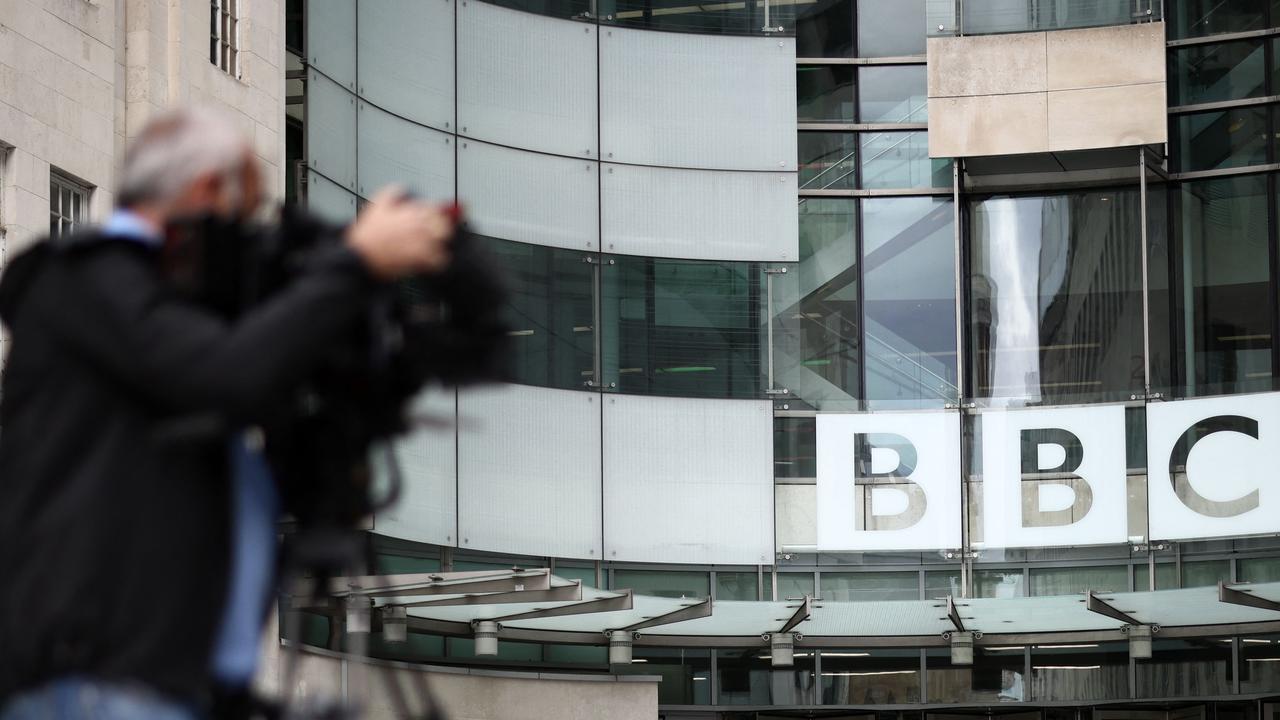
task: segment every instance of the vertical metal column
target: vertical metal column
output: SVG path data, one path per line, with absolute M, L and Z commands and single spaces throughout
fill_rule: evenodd
M 592 319 L 593 341 L 593 371 L 592 384 L 598 388 L 603 388 L 603 379 L 602 356 L 603 344 L 601 328 L 602 316 L 602 299 L 601 295 L 602 283 L 602 262 L 596 262 L 589 256 L 584 259 L 592 265 Z
M 962 406 L 966 399 L 966 370 L 963 339 L 965 294 L 963 288 L 963 271 L 961 212 L 961 188 L 960 159 L 953 159 L 953 223 L 955 302 L 955 314 L 956 372 L 957 403 Z
M 1144 399 L 1151 398 L 1151 352 L 1150 331 L 1149 264 L 1147 176 L 1146 157 L 1147 151 L 1145 147 L 1139 147 L 1138 158 L 1140 196 L 1140 238 L 1141 246 L 1140 250 L 1143 344 Z

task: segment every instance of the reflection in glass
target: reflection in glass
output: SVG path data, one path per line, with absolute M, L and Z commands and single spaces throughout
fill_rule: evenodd
M 1046 596 L 1079 594 L 1089 590 L 1101 592 L 1125 592 L 1129 585 L 1128 570 L 1127 566 L 1104 566 L 1056 568 L 1050 567 L 1043 568 L 1031 567 L 1030 572 L 1031 596 Z
M 1208 561 L 1182 562 L 1182 582 L 1181 587 L 1187 588 L 1216 586 L 1219 582 L 1230 582 L 1230 561 L 1225 559 Z
M 805 596 L 816 597 L 814 573 L 810 572 L 780 572 L 777 576 L 777 595 L 775 600 L 799 599 Z
M 1172 135 L 1171 142 L 1182 171 L 1210 170 L 1265 163 L 1266 159 L 1268 111 L 1266 107 L 1244 107 L 1227 110 L 1180 115 L 1173 117 L 1171 124 Z
M 1012 569 L 1008 570 L 980 570 L 974 572 L 974 597 L 987 598 L 1003 598 L 1022 597 L 1026 595 L 1025 576 L 1021 569 Z
M 953 665 L 950 661 L 950 648 L 931 648 L 926 650 L 927 702 L 1019 702 L 1027 700 L 1025 686 L 1025 648 L 1018 646 L 974 647 L 974 661 L 972 666 Z
M 815 703 L 815 666 L 814 651 L 797 648 L 794 654 L 794 667 L 773 669 L 769 649 L 717 649 L 718 683 L 718 702 L 722 705 L 805 705 Z
M 827 132 L 800 132 L 798 136 L 799 168 L 799 189 L 804 190 L 853 189 L 856 182 L 856 136 L 851 133 Z
M 1280 580 L 1280 558 L 1252 558 L 1238 560 L 1239 581 L 1249 583 L 1275 582 Z
M 592 3 L 588 0 L 485 0 L 499 6 L 547 16 L 562 18 L 574 18 L 581 17 L 590 12 Z M 607 3 L 611 0 L 602 0 Z
M 825 601 L 860 601 L 909 600 L 919 600 L 919 574 L 915 572 L 859 572 L 845 573 L 824 571 L 820 575 L 820 585 L 819 596 Z
M 1174 106 L 1216 102 L 1254 97 L 1264 94 L 1266 69 L 1262 42 L 1257 40 L 1187 47 L 1174 50 L 1170 55 L 1169 86 L 1169 104 Z
M 860 135 L 859 145 L 862 171 L 862 187 L 866 189 L 952 187 L 951 162 L 944 158 L 929 158 L 927 132 L 865 132 Z
M 1129 24 L 1132 20 L 1132 0 L 1094 0 L 1087 2 L 1068 0 L 1004 0 L 1000 2 L 967 3 L 963 5 L 963 29 L 966 34 L 988 34 L 1076 28 Z
M 776 417 L 774 421 L 774 478 L 816 478 L 816 422 L 814 418 Z
M 858 77 L 859 107 L 859 123 L 927 123 L 926 65 L 921 64 L 897 66 L 865 66 L 860 69 Z
M 867 199 L 861 203 L 863 229 L 863 270 L 865 313 L 866 398 L 871 408 L 937 408 L 956 400 L 955 274 L 952 202 L 926 197 Z
M 797 69 L 797 113 L 799 122 L 854 122 L 854 67 L 845 65 L 799 65 Z
M 1181 0 L 1175 3 L 1163 3 L 1169 9 L 1170 39 L 1177 39 L 1206 36 L 1216 34 L 1262 29 L 1266 27 L 1266 7 L 1257 0 Z
M 1271 390 L 1274 302 L 1271 298 L 1269 265 L 1271 239 L 1267 226 L 1268 205 L 1267 182 L 1263 175 L 1183 183 L 1180 195 L 1179 252 L 1179 282 L 1181 383 L 1188 396 Z
M 802 198 L 799 207 L 800 262 L 785 274 L 773 276 L 773 304 L 769 311 L 774 327 L 774 352 L 775 384 L 816 409 L 858 410 L 859 372 L 859 333 L 857 245 L 855 235 L 855 201 L 850 199 Z
M 1128 673 L 1129 659 L 1127 643 L 1112 642 L 1037 646 L 1032 648 L 1032 699 L 1039 701 L 1063 701 L 1120 699 L 1129 697 L 1129 682 Z
M 1177 569 L 1175 563 L 1156 563 L 1155 590 L 1175 589 L 1179 587 Z M 1134 591 L 1138 592 L 1151 591 L 1150 576 L 1150 567 L 1144 563 L 1134 564 Z
M 761 395 L 763 346 L 761 310 L 764 300 L 763 273 L 756 263 L 673 260 L 614 255 L 602 270 L 603 360 L 606 379 L 622 392 L 693 397 L 751 398 Z
M 941 570 L 939 571 L 925 571 L 925 582 L 924 599 L 935 599 L 944 598 L 949 595 L 955 597 L 962 597 L 960 574 L 959 570 Z
M 1244 636 L 1240 640 L 1241 645 L 1240 672 L 1240 693 L 1248 693 L 1274 692 L 1280 689 L 1280 635 L 1272 634 L 1256 634 Z
M 599 0 L 596 12 L 601 21 L 634 28 L 714 34 L 727 34 L 744 35 L 761 33 L 764 26 L 763 0 L 732 0 L 723 3 L 701 4 L 683 0 Z M 794 26 L 785 9 L 780 13 L 775 10 L 771 18 L 771 24 L 791 30 Z M 510 0 L 518 3 L 525 0 Z M 561 2 L 566 0 L 551 0 Z
M 620 570 L 614 570 L 613 589 L 632 589 L 635 594 L 671 598 L 707 598 L 710 593 L 709 573 L 701 572 L 654 570 Z
M 511 378 L 514 382 L 553 388 L 580 389 L 594 377 L 593 289 L 592 266 L 584 261 L 584 253 L 489 238 L 483 238 L 484 243 L 501 269 L 508 292 L 506 318 L 510 331 L 509 347 Z
M 865 650 L 851 649 L 821 650 L 822 668 L 821 688 L 823 704 L 850 705 L 893 704 L 915 703 L 921 700 L 920 651 L 914 648 Z
M 716 591 L 715 596 L 717 600 L 755 601 L 759 599 L 758 594 L 759 576 L 753 572 L 735 572 L 717 571 L 716 576 Z
M 926 28 L 925 13 L 925 0 L 859 0 L 857 4 L 858 16 L 858 44 L 857 53 L 859 57 L 888 57 L 924 55 L 926 50 L 925 37 Z
M 658 703 L 665 705 L 681 705 L 710 704 L 710 649 L 681 649 L 634 647 L 632 666 L 625 668 L 611 667 L 612 672 L 643 675 L 659 675 L 661 679 L 658 690 Z
M 853 53 L 853 3 L 848 0 L 819 0 L 812 3 L 797 5 L 796 30 L 796 57 L 803 58 L 851 57 Z
M 971 274 L 974 394 L 1000 404 L 1045 404 L 1127 399 L 1133 392 L 1142 392 L 1143 369 L 1139 199 L 1136 191 L 1121 190 L 1041 197 L 998 197 L 973 204 Z
M 1148 660 L 1137 660 L 1137 697 L 1176 697 L 1225 695 L 1231 693 L 1232 640 L 1228 638 L 1189 638 L 1185 639 L 1158 639 L 1153 641 L 1153 657 Z

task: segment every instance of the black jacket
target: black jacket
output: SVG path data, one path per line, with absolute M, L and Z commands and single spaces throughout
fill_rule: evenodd
M 59 675 L 76 674 L 144 683 L 174 697 L 198 703 L 207 691 L 212 644 L 224 604 L 229 558 L 229 493 L 226 433 L 183 434 L 173 419 L 211 413 L 244 418 L 273 390 L 302 375 L 316 354 L 354 322 L 375 286 L 354 254 L 337 244 L 314 259 L 299 280 L 233 324 L 172 294 L 159 271 L 158 252 L 135 242 L 107 239 L 91 233 L 18 257 L 0 281 L 0 316 L 13 336 L 0 401 L 0 699 Z

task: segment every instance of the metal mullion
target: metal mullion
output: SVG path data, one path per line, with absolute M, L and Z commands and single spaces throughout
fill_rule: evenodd
M 922 55 L 907 56 L 882 57 L 870 58 L 796 58 L 796 63 L 806 65 L 832 65 L 872 66 L 895 65 L 899 66 L 910 65 L 927 65 L 927 57 Z
M 1166 48 L 1171 49 L 1194 46 L 1224 43 L 1239 40 L 1280 36 L 1280 27 L 1273 27 L 1264 29 L 1211 35 L 1200 37 L 1166 41 Z
M 1205 103 L 1201 103 L 1167 107 L 1167 115 L 1175 116 L 1205 112 L 1226 110 L 1272 104 L 1280 102 L 1280 95 L 1270 94 L 1262 96 Z
M 1280 163 L 1273 163 L 1269 164 L 1217 169 L 1210 170 L 1192 171 L 1170 174 L 1170 181 L 1180 181 L 1249 175 L 1280 171 Z
M 1268 173 L 1266 185 L 1268 197 L 1267 205 L 1268 215 L 1268 250 L 1270 270 L 1269 277 L 1269 301 L 1268 306 L 1272 315 L 1271 321 L 1272 333 L 1271 351 L 1272 357 L 1272 388 L 1276 388 L 1276 381 L 1280 376 L 1280 348 L 1277 343 L 1280 339 L 1280 249 L 1277 245 L 1277 220 L 1280 215 L 1276 206 L 1277 198 L 1277 175 Z
M 1142 306 L 1144 393 L 1148 398 L 1151 394 L 1151 354 L 1150 331 L 1150 303 L 1148 218 L 1147 217 L 1148 206 L 1147 193 L 1146 148 L 1139 148 L 1138 158 L 1140 201 L 1140 260 L 1142 295 Z
M 712 707 L 719 705 L 718 698 L 718 688 L 719 684 L 718 675 L 718 648 L 709 648 L 710 660 L 710 666 L 708 683 L 709 685 L 709 703 Z

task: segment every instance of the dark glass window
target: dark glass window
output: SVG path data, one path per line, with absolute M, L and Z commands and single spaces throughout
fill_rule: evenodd
M 816 422 L 814 418 L 777 417 L 774 421 L 774 462 L 776 478 L 816 478 Z
M 710 596 L 710 583 L 709 574 L 705 572 L 654 570 L 620 570 L 614 570 L 613 583 L 614 589 L 631 589 L 638 595 L 674 598 L 705 598 Z
M 764 26 L 763 4 L 754 2 L 692 3 L 687 0 L 600 0 L 597 11 L 602 21 L 630 27 L 713 34 L 759 34 Z M 576 8 L 581 4 L 583 12 L 589 8 L 589 0 L 532 0 L 539 3 L 545 3 L 557 8 L 564 6 Z M 507 0 L 511 2 L 528 2 L 531 0 Z M 771 20 L 776 26 L 780 19 L 775 17 Z
M 1019 702 L 1027 700 L 1025 685 L 1025 648 L 1016 646 L 974 647 L 972 666 L 953 665 L 950 661 L 950 650 L 946 648 L 931 648 L 926 650 L 926 700 L 931 703 L 948 702 Z
M 1143 366 L 1139 197 L 1136 191 L 1121 190 L 1034 197 L 1000 197 L 977 202 L 972 207 L 971 261 L 973 394 L 1002 403 L 1050 404 L 1127 399 L 1133 392 L 1142 392 Z
M 810 705 L 816 703 L 814 650 L 795 648 L 793 668 L 773 668 L 769 649 L 717 649 L 718 683 L 718 702 L 722 705 Z
M 1031 596 L 1050 596 L 1079 594 L 1089 590 L 1101 592 L 1125 592 L 1129 586 L 1128 570 L 1127 566 L 1115 565 L 1111 566 L 1073 567 L 1058 568 L 1050 567 L 1030 569 Z
M 925 54 L 926 21 L 925 10 L 925 0 L 857 0 L 858 20 L 858 57 L 893 57 Z
M 924 599 L 935 599 L 944 598 L 948 595 L 959 598 L 962 594 L 961 589 L 960 574 L 958 570 L 940 570 L 938 571 L 926 571 L 925 576 L 925 582 Z
M 1257 0 L 1181 0 L 1166 3 L 1171 38 L 1177 39 L 1261 29 L 1267 26 L 1265 5 Z
M 860 69 L 858 77 L 859 105 L 859 121 L 865 123 L 927 123 L 926 65 L 905 65 L 900 66 L 865 66 Z
M 753 601 L 759 600 L 759 584 L 760 578 L 756 572 L 737 572 L 717 571 L 716 576 L 716 583 L 715 594 L 716 600 Z
M 1195 46 L 1177 49 L 1170 54 L 1169 85 L 1169 105 L 1183 105 L 1217 102 L 1255 97 L 1265 94 L 1266 69 L 1263 42 L 1259 40 L 1246 40 L 1237 42 Z
M 633 663 L 630 667 L 611 670 L 627 674 L 660 675 L 658 702 L 663 705 L 710 705 L 710 649 L 679 649 L 636 647 L 633 651 Z
M 1153 641 L 1153 657 L 1148 660 L 1137 660 L 1137 697 L 1202 697 L 1231 694 L 1232 638 L 1190 638 L 1185 639 L 1157 639 Z
M 860 134 L 860 146 L 862 174 L 862 187 L 870 189 L 952 187 L 951 162 L 945 158 L 929 158 L 927 132 L 865 132 Z
M 815 578 L 813 572 L 779 572 L 777 576 L 777 594 L 774 599 L 778 601 L 801 598 L 805 596 L 816 597 Z
M 1127 24 L 1133 20 L 1133 6 L 1126 0 L 1092 1 L 1082 2 L 1078 0 L 1046 2 L 1042 0 L 1003 0 L 999 3 L 989 2 L 965 3 L 963 7 L 963 26 L 966 34 L 989 34 L 1063 29 Z
M 584 261 L 584 253 L 487 238 L 486 243 L 503 272 L 508 291 L 507 321 L 511 329 L 509 345 L 511 378 L 516 382 L 533 385 L 566 389 L 583 388 L 594 376 L 593 288 L 592 265 Z
M 796 56 L 801 58 L 851 57 L 853 53 L 853 0 L 821 0 L 810 4 L 797 5 L 796 29 Z
M 1273 582 L 1280 581 L 1280 558 L 1253 558 L 1238 560 L 1239 581 L 1250 583 Z
M 823 703 L 841 705 L 899 704 L 921 702 L 920 651 L 913 648 L 864 650 L 850 649 L 821 650 L 822 667 L 821 690 Z
M 797 69 L 797 113 L 799 122 L 854 122 L 854 67 L 846 65 L 799 65 Z
M 801 190 L 852 189 L 856 183 L 856 136 L 852 133 L 826 132 L 800 132 L 798 136 L 799 166 L 799 186 Z
M 940 407 L 956 398 L 955 274 L 952 202 L 927 197 L 870 199 L 862 200 L 864 300 L 865 314 L 866 399 L 871 407 L 914 408 Z
M 1210 587 L 1215 586 L 1220 582 L 1230 582 L 1230 562 L 1224 559 L 1218 560 L 1187 562 L 1182 562 L 1182 582 L 1181 587 L 1185 588 L 1200 587 Z
M 975 571 L 973 576 L 974 588 L 973 596 L 983 598 L 1001 598 L 1022 597 L 1026 595 L 1025 576 L 1021 569 L 1011 569 L 1007 570 L 983 570 Z
M 1176 565 L 1172 563 L 1156 563 L 1156 579 L 1155 590 L 1177 589 L 1179 585 Z M 1134 592 L 1147 592 L 1151 590 L 1150 579 L 1150 568 L 1146 563 L 1134 564 Z
M 1266 390 L 1271 389 L 1274 304 L 1271 294 L 1269 265 L 1272 239 L 1267 227 L 1268 206 L 1267 183 L 1265 176 L 1250 176 L 1183 183 L 1180 198 L 1176 270 L 1179 311 L 1181 383 L 1185 396 Z
M 1280 635 L 1272 634 L 1255 634 L 1241 637 L 1240 680 L 1240 693 L 1248 693 L 1275 692 L 1280 690 Z
M 1033 647 L 1031 651 L 1032 665 L 1032 688 L 1031 699 L 1038 701 L 1066 701 L 1123 699 L 1130 697 L 1128 671 L 1129 659 L 1127 643 L 1108 643 L 1051 645 Z
M 760 396 L 763 382 L 763 271 L 756 263 L 672 260 L 612 255 L 603 269 L 603 358 L 606 378 L 622 392 L 693 397 L 747 398 Z
M 1255 106 L 1225 110 L 1178 115 L 1171 119 L 1172 145 L 1182 171 L 1210 170 L 1266 163 L 1267 159 L 1268 108 Z
M 819 596 L 825 601 L 860 601 L 901 600 L 920 600 L 919 577 L 918 572 L 856 572 L 846 573 L 825 571 L 820 574 Z

